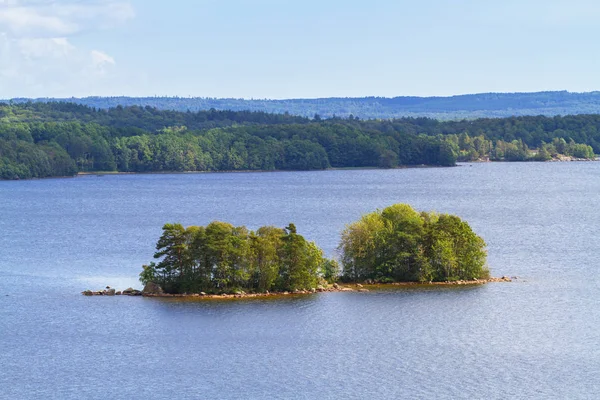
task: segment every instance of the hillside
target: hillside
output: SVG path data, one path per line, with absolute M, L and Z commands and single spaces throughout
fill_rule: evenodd
M 406 117 L 426 117 L 443 120 L 536 115 L 552 116 L 561 115 L 594 114 L 600 113 L 600 92 L 572 93 L 564 91 L 521 93 L 492 93 L 461 95 L 448 97 L 396 97 L 392 98 L 376 97 L 350 98 L 294 99 L 278 100 L 254 99 L 250 100 L 236 99 L 161 97 L 95 97 L 60 99 L 45 98 L 32 100 L 37 102 L 58 101 L 71 102 L 96 108 L 105 109 L 121 106 L 151 106 L 162 110 L 185 111 L 195 111 L 212 109 L 239 111 L 246 110 L 280 114 L 287 113 L 298 116 L 311 117 L 317 114 L 326 119 L 335 116 L 346 117 L 351 115 L 364 119 L 384 119 Z M 13 99 L 12 102 L 25 102 L 31 99 Z
M 367 167 L 392 168 L 403 165 L 427 165 L 452 166 L 457 161 L 485 159 L 504 161 L 547 160 L 561 156 L 591 160 L 600 150 L 600 115 L 586 115 L 559 117 L 516 117 L 501 119 L 481 119 L 443 122 L 425 118 L 407 118 L 387 120 L 361 120 L 354 118 L 311 119 L 287 114 L 270 114 L 262 112 L 207 111 L 189 112 L 164 111 L 149 107 L 120 107 L 104 110 L 75 104 L 55 103 L 0 104 L 0 179 L 19 179 L 74 175 L 78 172 L 105 171 L 136 172 L 263 170 L 310 170 Z

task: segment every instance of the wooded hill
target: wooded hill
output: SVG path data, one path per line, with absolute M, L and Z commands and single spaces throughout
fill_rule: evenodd
M 536 115 L 554 116 L 558 115 L 595 114 L 600 113 L 600 92 L 574 93 L 563 91 L 547 91 L 531 93 L 491 93 L 471 94 L 442 97 L 429 97 L 403 96 L 390 98 L 382 97 L 296 99 L 271 100 L 267 99 L 208 98 L 194 97 L 95 97 L 60 99 L 38 99 L 32 100 L 39 102 L 58 101 L 75 103 L 97 108 L 107 109 L 119 106 L 148 106 L 164 110 L 183 111 L 196 111 L 212 109 L 241 111 L 248 110 L 282 114 L 287 113 L 308 117 L 318 114 L 324 118 L 357 116 L 363 119 L 386 119 L 408 117 L 426 117 L 447 120 Z M 28 102 L 32 99 L 13 99 L 14 102 Z
M 484 157 L 500 160 L 523 160 L 532 158 L 531 148 L 546 148 L 543 154 L 546 159 L 559 153 L 588 159 L 600 151 L 600 115 L 555 117 L 528 117 L 442 122 L 426 118 L 406 118 L 390 120 L 360 120 L 354 117 L 322 119 L 318 116 L 311 118 L 261 112 L 212 110 L 193 112 L 162 111 L 151 107 L 118 107 L 106 110 L 68 103 L 34 103 L 10 104 L 0 103 L 0 179 L 21 179 L 73 175 L 78 172 L 103 171 L 142 172 L 251 170 L 310 170 L 330 168 L 367 167 L 391 168 L 400 165 L 428 165 L 451 166 L 458 160 L 469 160 Z

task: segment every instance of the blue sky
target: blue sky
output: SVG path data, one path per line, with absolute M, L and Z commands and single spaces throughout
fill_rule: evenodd
M 147 96 L 162 95 L 251 98 L 305 98 L 343 96 L 453 95 L 466 93 L 556 90 L 589 91 L 600 89 L 600 23 L 600 2 L 588 0 L 505 0 L 501 1 L 443 0 L 397 1 L 385 0 L 356 1 L 320 0 L 285 1 L 265 0 L 0 0 L 0 98 L 21 97 L 112 95 Z

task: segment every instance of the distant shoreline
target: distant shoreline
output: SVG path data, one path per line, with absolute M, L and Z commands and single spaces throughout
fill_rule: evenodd
M 313 170 L 283 170 L 279 169 L 275 170 L 224 170 L 202 171 L 155 171 L 133 172 L 111 171 L 101 171 L 79 172 L 75 177 L 114 175 L 170 175 L 175 174 L 179 175 L 192 174 L 211 174 L 234 173 L 275 173 L 298 172 L 315 172 L 338 171 L 371 170 L 389 170 L 412 169 L 445 168 L 452 168 L 461 165 L 451 166 L 425 165 L 409 165 L 407 166 L 400 166 L 393 168 L 363 167 L 354 167 L 332 168 Z
M 93 176 L 116 175 L 181 175 L 238 173 L 242 174 L 251 173 L 273 173 L 306 172 L 348 171 L 377 170 L 383 171 L 388 170 L 421 169 L 436 169 L 460 167 L 470 164 L 497 163 L 545 163 L 568 162 L 595 162 L 600 161 L 600 158 L 592 159 L 584 159 L 571 157 L 565 158 L 559 159 L 553 159 L 545 161 L 496 161 L 484 160 L 460 161 L 454 166 L 424 165 L 414 165 L 400 166 L 392 168 L 364 167 L 354 167 L 332 168 L 313 170 L 225 170 L 203 171 L 152 171 L 134 172 L 112 171 L 98 171 L 80 172 L 72 178 Z M 69 175 L 65 177 L 57 177 L 39 178 L 42 179 L 71 178 Z
M 593 159 L 580 159 L 571 157 L 570 159 L 553 159 L 545 161 L 492 161 L 484 160 L 460 161 L 454 166 L 424 165 L 410 165 L 391 168 L 365 167 L 353 167 L 331 168 L 316 170 L 230 170 L 208 171 L 152 171 L 136 172 L 114 171 L 93 171 L 79 172 L 75 175 L 69 176 L 54 176 L 39 178 L 13 179 L 0 179 L 0 181 L 12 182 L 21 181 L 30 181 L 43 180 L 80 178 L 94 176 L 100 177 L 108 175 L 114 176 L 121 175 L 183 175 L 206 174 L 222 174 L 237 173 L 241 174 L 254 173 L 273 173 L 306 172 L 348 171 L 375 170 L 382 171 L 412 169 L 439 169 L 460 167 L 472 164 L 501 163 L 546 163 L 569 162 L 596 162 L 600 161 L 600 157 Z

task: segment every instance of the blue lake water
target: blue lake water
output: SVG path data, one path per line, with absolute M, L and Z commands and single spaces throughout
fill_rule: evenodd
M 11 182 L 0 182 L 0 399 L 74 398 L 287 399 L 390 399 L 394 398 L 461 399 L 551 398 L 592 399 L 600 396 L 600 163 L 500 163 L 465 165 L 455 168 L 306 172 L 93 176 L 80 178 Z M 365 293 L 324 293 L 311 296 L 239 301 L 189 301 L 120 297 L 81 297 L 83 289 L 139 287 L 137 277 L 142 264 L 150 261 L 164 222 L 203 225 L 215 219 L 255 228 L 268 223 L 282 227 L 293 221 L 301 232 L 334 257 L 341 229 L 364 213 L 399 202 L 409 203 L 418 209 L 454 213 L 467 220 L 488 243 L 489 264 L 494 276 L 517 275 L 518 281 L 471 288 L 408 289 Z

